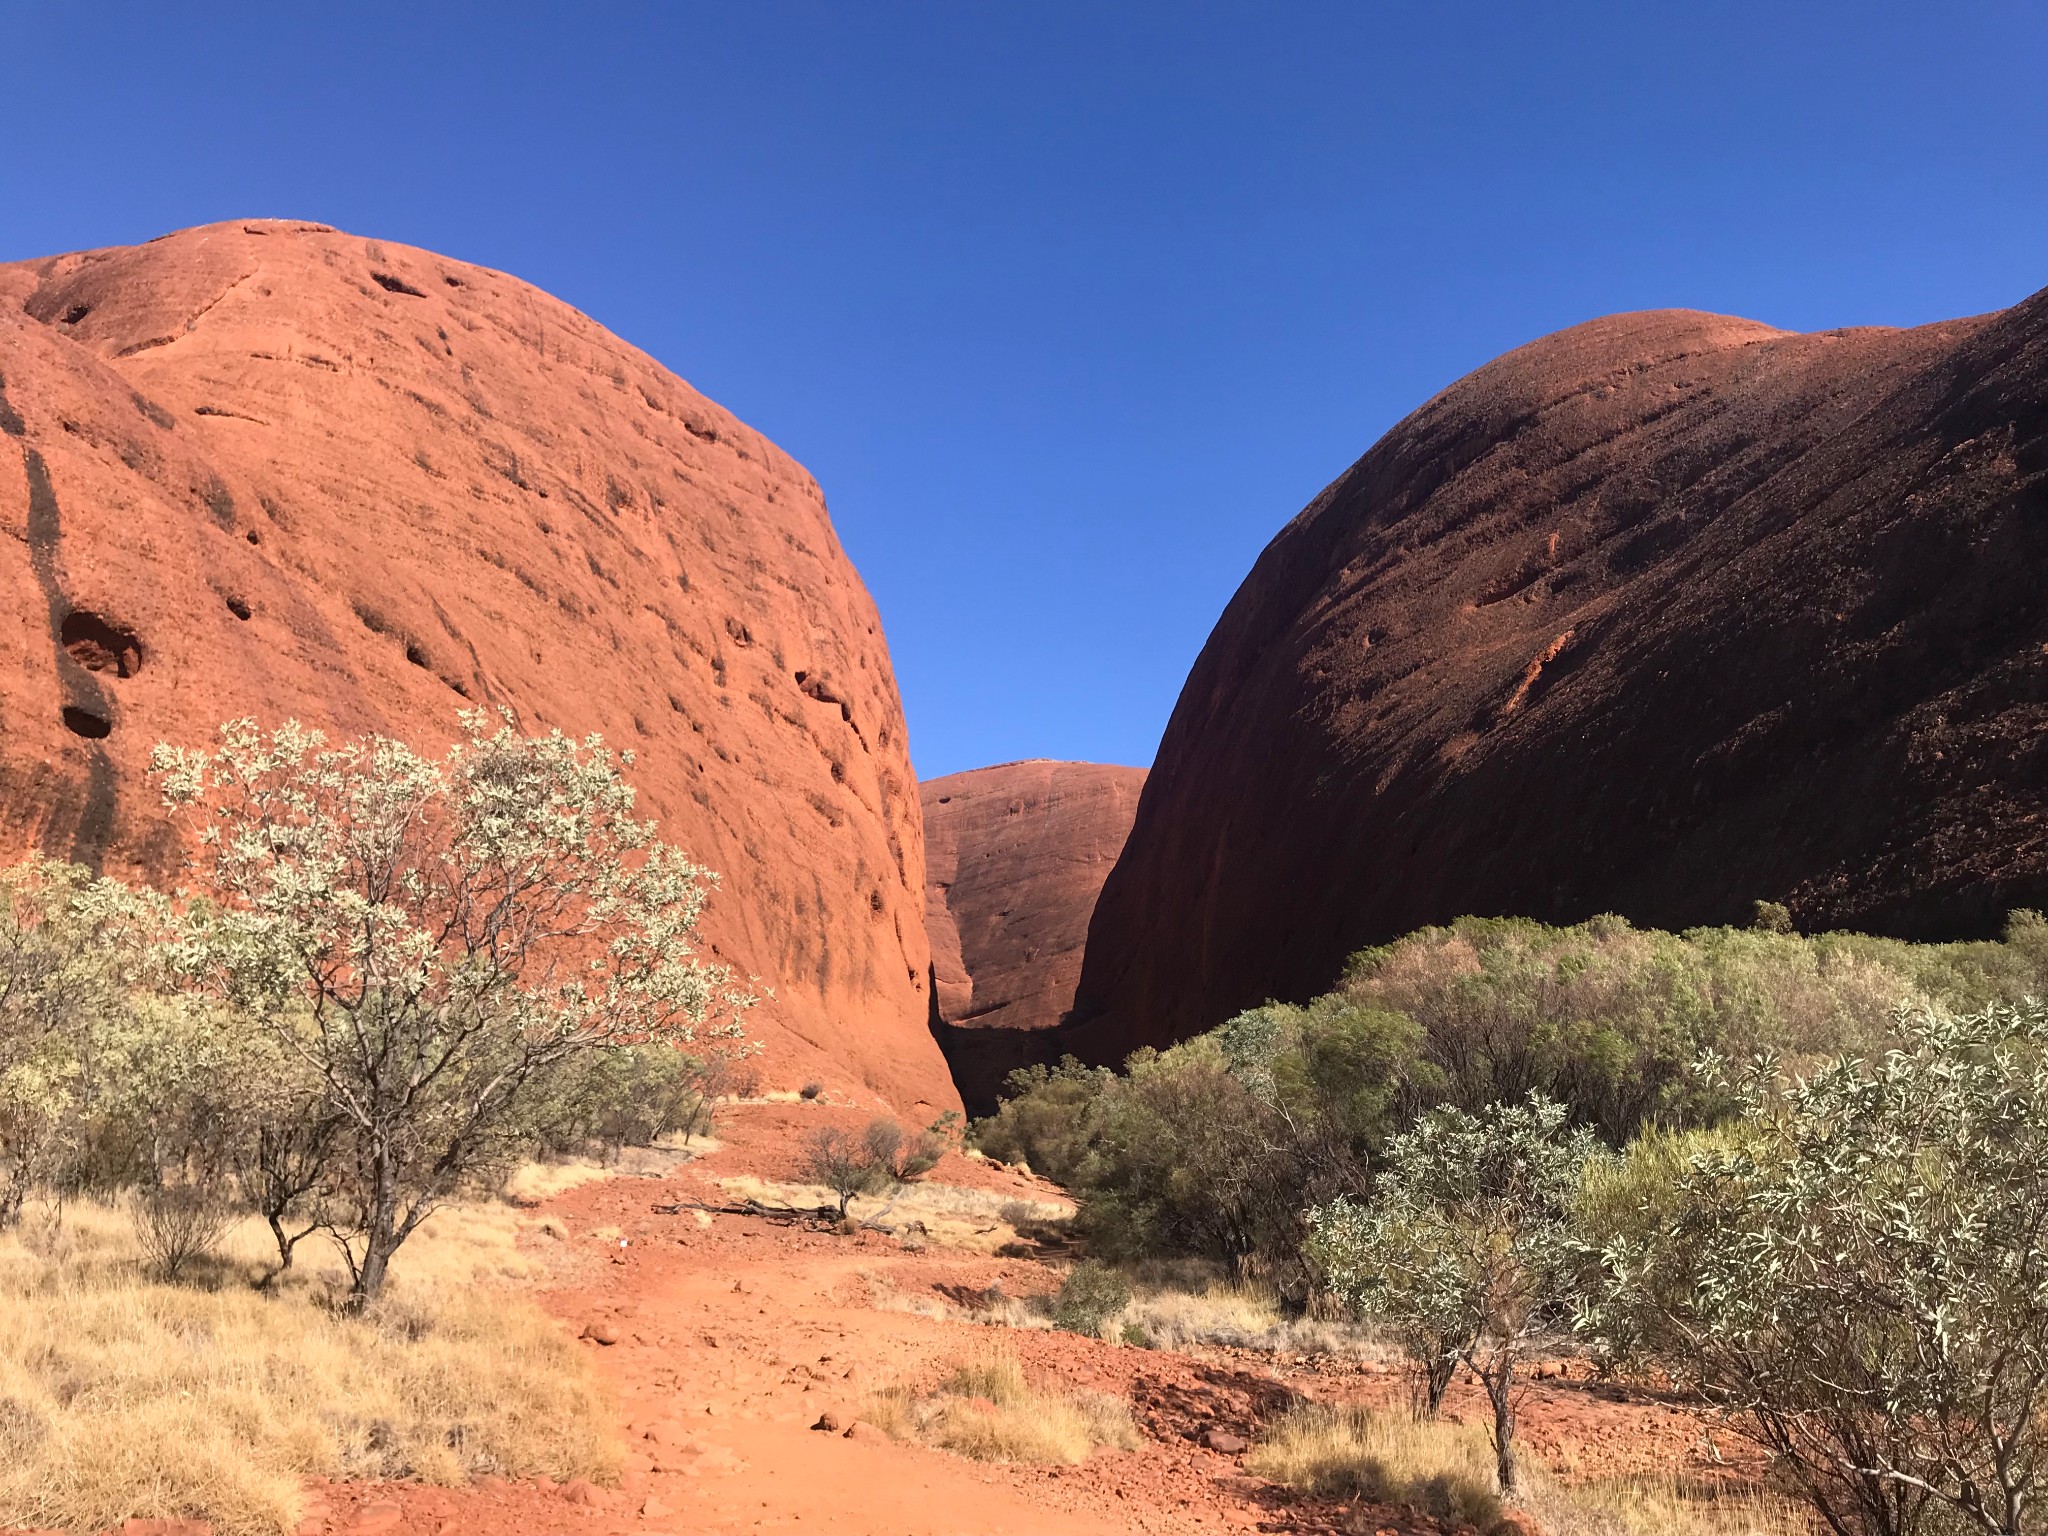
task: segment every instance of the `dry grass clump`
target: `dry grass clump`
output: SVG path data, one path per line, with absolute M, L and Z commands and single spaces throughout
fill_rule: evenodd
M 1065 1393 L 1030 1382 L 1015 1356 L 997 1350 L 959 1367 L 931 1395 L 921 1396 L 901 1387 L 869 1394 L 860 1416 L 896 1438 L 930 1444 L 979 1461 L 1079 1464 L 1098 1448 L 1135 1449 L 1141 1441 L 1124 1400 L 1099 1393 Z
M 1018 1225 L 1059 1226 L 1076 1213 L 1073 1204 L 1059 1201 L 1026 1201 L 984 1190 L 920 1180 L 905 1185 L 892 1196 L 854 1196 L 849 1205 L 849 1219 L 900 1234 L 915 1232 L 928 1244 L 990 1254 L 1019 1240 Z M 809 1210 L 837 1206 L 838 1196 L 824 1186 L 739 1176 L 719 1180 L 720 1187 L 734 1199 Z
M 1481 1428 L 1346 1405 L 1303 1405 L 1286 1414 L 1265 1433 L 1246 1460 L 1246 1470 L 1304 1492 L 1409 1508 L 1486 1529 L 1503 1518 L 1491 1445 Z M 1813 1527 L 1796 1505 L 1770 1495 L 1679 1477 L 1633 1477 L 1566 1486 L 1524 1457 L 1519 1468 L 1516 1508 L 1526 1511 L 1549 1536 L 1811 1536 Z
M 295 1527 L 301 1477 L 410 1477 L 446 1484 L 489 1472 L 605 1477 L 615 1470 L 616 1449 L 605 1438 L 606 1414 L 588 1363 L 561 1326 L 491 1281 L 539 1267 L 514 1247 L 518 1217 L 500 1206 L 445 1209 L 409 1241 L 385 1298 L 368 1317 L 348 1318 L 334 1309 L 341 1276 L 318 1268 L 319 1254 L 267 1295 L 248 1283 L 265 1268 L 267 1235 L 253 1222 L 230 1231 L 217 1255 L 187 1267 L 187 1285 L 153 1280 L 128 1218 L 105 1208 L 77 1205 L 35 1212 L 0 1243 L 0 1525 L 102 1530 L 132 1516 L 207 1518 L 225 1536 L 269 1536 Z
M 1169 1275 L 1152 1284 L 1140 1269 L 1133 1299 L 1111 1322 L 1104 1333 L 1130 1343 L 1171 1351 L 1224 1347 L 1253 1350 L 1285 1356 L 1315 1355 L 1378 1360 L 1388 1354 L 1369 1329 L 1350 1323 L 1285 1315 L 1275 1294 L 1264 1288 L 1211 1277 Z
M 1811 1536 L 1816 1527 L 1799 1506 L 1779 1497 L 1675 1477 L 1615 1479 L 1568 1487 L 1539 1476 L 1521 1500 L 1550 1536 Z
M 1409 1507 L 1442 1519 L 1455 1519 L 1486 1529 L 1502 1516 L 1491 1448 L 1483 1431 L 1442 1421 L 1423 1421 L 1399 1413 L 1375 1412 L 1356 1405 L 1334 1406 L 1311 1404 L 1292 1409 L 1263 1434 L 1245 1462 L 1248 1471 L 1305 1492 Z

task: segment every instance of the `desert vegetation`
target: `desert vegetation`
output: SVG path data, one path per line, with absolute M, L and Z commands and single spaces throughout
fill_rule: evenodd
M 954 1367 L 932 1392 L 919 1393 L 907 1388 L 889 1388 L 868 1396 L 861 1417 L 895 1438 L 930 1444 L 976 1460 L 1074 1464 L 1082 1461 L 1099 1448 L 1133 1449 L 1140 1440 L 1126 1402 L 1103 1393 L 1071 1392 L 1031 1379 L 1015 1356 L 997 1349 Z
M 635 819 L 622 765 L 600 742 L 528 737 L 473 713 L 460 743 L 438 762 L 383 738 L 329 745 L 316 731 L 232 722 L 212 750 L 159 749 L 154 762 L 166 801 L 194 822 L 204 893 L 158 894 L 41 858 L 0 872 L 0 1272 L 11 1323 L 0 1383 L 0 1522 L 90 1527 L 146 1507 L 249 1530 L 286 1524 L 291 1476 L 316 1471 L 454 1479 L 481 1470 L 590 1472 L 602 1461 L 587 1377 L 540 1314 L 465 1293 L 429 1255 L 419 1284 L 393 1292 L 394 1258 L 442 1212 L 444 1231 L 528 1158 L 703 1130 L 709 1101 L 750 1052 L 739 1021 L 750 999 L 724 970 L 697 959 L 692 936 L 714 878 Z M 133 1455 L 82 1455 L 118 1419 Z M 298 1262 L 314 1236 L 322 1262 Z
M 1182 1255 L 1225 1266 L 1296 1314 L 1349 1313 L 1410 1363 L 1418 1425 L 1430 1426 L 1455 1373 L 1467 1370 L 1489 1403 L 1487 1491 L 1556 1518 L 1559 1494 L 1514 1454 L 1522 1364 L 1535 1353 L 1584 1352 L 1610 1377 L 1676 1388 L 1767 1450 L 1780 1488 L 1841 1536 L 2029 1531 L 2048 1453 L 2048 1275 L 2039 1273 L 2048 1200 L 2048 1010 L 2027 998 L 2048 989 L 2048 928 L 2036 913 L 2014 913 L 2002 943 L 1915 945 L 1854 935 L 1799 936 L 1769 911 L 1754 929 L 1648 933 L 1611 918 L 1563 929 L 1516 921 L 1461 921 L 1358 956 L 1338 990 L 1305 1006 L 1268 1004 L 1167 1052 L 1138 1052 L 1120 1073 L 1068 1063 L 1013 1075 L 1011 1096 L 974 1131 L 984 1150 L 1066 1180 L 1081 1203 L 1076 1223 L 1100 1257 L 1125 1264 Z M 1410 1431 L 1324 1409 L 1288 1420 L 1259 1453 L 1279 1479 L 1311 1490 L 1384 1481 L 1385 1443 L 1414 1444 Z M 1687 1500 L 1671 1489 L 1614 1490 L 1590 1528 L 1620 1528 Z M 1757 1530 L 1791 1519 L 1768 1498 L 1729 1517 Z

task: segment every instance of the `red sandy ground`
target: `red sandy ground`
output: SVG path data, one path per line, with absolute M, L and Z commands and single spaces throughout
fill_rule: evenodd
M 715 1180 L 741 1172 L 792 1177 L 799 1130 L 842 1111 L 811 1105 L 751 1105 L 727 1113 L 721 1149 L 663 1179 L 620 1177 L 584 1186 L 548 1203 L 566 1242 L 584 1250 L 579 1283 L 546 1294 L 544 1304 L 578 1333 L 608 1327 L 615 1344 L 585 1343 L 613 1394 L 627 1453 L 621 1488 L 494 1480 L 456 1490 L 387 1483 L 318 1486 L 302 1536 L 619 1536 L 629 1533 L 809 1531 L 865 1536 L 941 1536 L 1113 1532 L 1436 1533 L 1447 1527 L 1402 1511 L 1298 1501 L 1196 1441 L 1211 1426 L 1247 1434 L 1292 1396 L 1392 1398 L 1401 1387 L 1384 1368 L 1310 1361 L 1279 1367 L 1269 1355 L 1217 1350 L 1199 1358 L 1110 1345 L 1059 1332 L 996 1329 L 876 1308 L 872 1286 L 962 1300 L 998 1282 L 1013 1297 L 1052 1290 L 1060 1277 L 1048 1264 L 932 1249 L 912 1253 L 876 1232 L 851 1237 L 730 1215 L 661 1214 L 656 1207 L 691 1198 L 723 1199 Z M 1002 1342 L 1030 1369 L 1068 1385 L 1128 1394 L 1146 1440 L 1137 1452 L 1100 1452 L 1079 1468 L 983 1464 L 856 1429 L 851 1437 L 810 1428 L 827 1409 L 853 1424 L 864 1392 L 889 1384 L 934 1385 L 951 1364 Z M 1532 1382 L 1523 1411 L 1527 1446 L 1564 1476 L 1705 1468 L 1700 1422 L 1652 1401 L 1613 1401 L 1584 1381 Z M 949 1155 L 934 1179 L 1044 1198 L 1050 1187 L 1003 1167 Z M 1480 1406 L 1461 1385 L 1450 1411 L 1476 1418 Z

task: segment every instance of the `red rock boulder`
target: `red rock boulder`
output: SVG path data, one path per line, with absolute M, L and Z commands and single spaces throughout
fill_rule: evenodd
M 384 732 L 436 751 L 454 737 L 458 708 L 508 706 L 526 728 L 600 733 L 639 756 L 631 776 L 665 835 L 724 876 L 703 928 L 712 951 L 776 992 L 753 1016 L 771 1079 L 823 1076 L 911 1107 L 958 1102 L 929 1034 L 922 831 L 899 698 L 874 606 L 839 545 L 817 485 L 787 454 L 583 315 L 518 280 L 436 255 L 306 224 L 269 221 L 191 229 L 148 244 L 0 266 L 0 589 L 14 618 L 0 627 L 0 851 L 39 847 L 113 870 L 172 880 L 182 855 L 144 772 L 154 742 L 201 743 L 228 717 L 301 718 L 339 733 Z

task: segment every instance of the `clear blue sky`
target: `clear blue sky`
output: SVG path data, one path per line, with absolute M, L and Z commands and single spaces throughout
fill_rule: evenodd
M 43 255 L 241 215 L 309 217 L 512 271 L 591 313 L 779 441 L 820 477 L 845 543 L 881 606 L 923 775 L 1030 755 L 1147 763 L 1193 655 L 1264 542 L 1314 493 L 1409 409 L 1461 373 L 1527 338 L 1607 311 L 1671 305 L 1730 311 L 1791 328 L 1912 323 L 2000 307 L 2048 284 L 2048 5 L 2026 4 L 1563 4 L 839 3 L 123 6 L 0 1 L 0 257 Z

